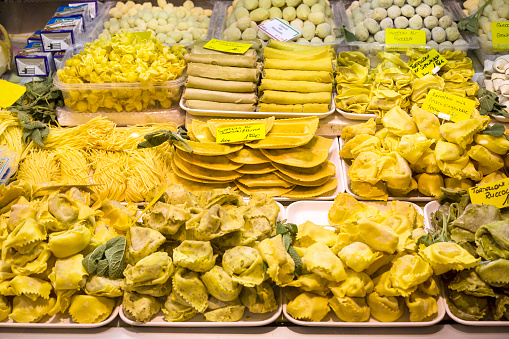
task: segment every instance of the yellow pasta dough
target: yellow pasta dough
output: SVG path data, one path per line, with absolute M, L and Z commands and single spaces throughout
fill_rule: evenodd
M 75 322 L 82 323 L 98 323 L 106 319 L 112 312 L 115 305 L 115 300 L 109 298 L 87 295 L 75 295 L 72 299 L 69 309 L 69 313 Z

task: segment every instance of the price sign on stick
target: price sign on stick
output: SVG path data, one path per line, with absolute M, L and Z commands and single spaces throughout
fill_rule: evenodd
M 262 30 L 265 33 L 270 37 L 275 40 L 284 42 L 300 37 L 301 33 L 295 29 L 278 18 L 273 19 L 268 21 L 262 24 L 258 25 L 258 29 Z
M 428 74 L 436 74 L 440 69 L 443 66 L 447 63 L 447 60 L 443 57 L 434 49 L 428 53 L 409 65 L 410 69 L 420 78 Z
M 456 122 L 470 119 L 471 114 L 475 106 L 475 101 L 433 89 L 429 91 L 423 104 L 422 108 L 432 113 L 436 114 L 440 118 Z

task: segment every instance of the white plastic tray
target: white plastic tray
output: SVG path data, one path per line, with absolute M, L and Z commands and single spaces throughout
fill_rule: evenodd
M 469 321 L 457 317 L 452 313 L 444 299 L 445 309 L 449 317 L 455 321 L 461 324 L 471 326 L 491 326 L 496 327 L 505 326 L 509 326 L 509 321 L 499 320 L 501 321 L 489 320 Z M 426 227 L 431 230 L 431 214 L 437 211 L 440 205 L 437 201 L 432 201 L 425 205 L 424 210 L 425 219 Z
M 347 119 L 354 120 L 366 121 L 370 119 L 375 119 L 376 122 L 377 117 L 375 114 L 371 114 L 353 113 L 349 113 L 342 110 L 338 108 L 336 108 L 337 112 Z
M 417 202 L 427 202 L 432 201 L 435 199 L 432 197 L 425 196 L 416 190 L 413 190 L 409 195 L 400 197 L 393 197 L 389 196 L 387 201 L 397 200 Z M 344 159 L 341 159 L 343 170 L 343 177 L 344 179 L 346 192 L 353 196 L 358 200 L 369 200 L 365 198 L 357 195 L 351 190 L 350 185 L 350 179 L 348 173 L 350 166 Z M 340 147 L 342 148 L 344 144 L 344 140 L 340 137 Z
M 117 301 L 117 306 L 115 306 L 110 316 L 102 322 L 96 323 L 82 324 L 74 322 L 69 314 L 63 315 L 59 313 L 51 317 L 47 316 L 42 318 L 41 322 L 33 323 L 17 323 L 9 319 L 0 322 L 0 328 L 4 327 L 7 328 L 25 328 L 29 329 L 38 328 L 46 329 L 44 328 L 61 329 L 76 329 L 95 328 L 103 326 L 108 324 L 114 320 L 119 313 L 120 305 L 120 297 Z
M 500 122 L 506 123 L 509 122 L 509 118 L 507 118 L 503 116 L 501 116 L 490 114 L 490 117 Z
M 215 327 L 219 328 L 224 327 L 254 327 L 267 325 L 277 320 L 282 311 L 282 294 L 280 289 L 276 288 L 274 291 L 276 300 L 278 301 L 279 307 L 273 312 L 262 314 L 255 314 L 248 311 L 247 308 L 241 320 L 236 322 L 214 322 L 206 321 L 203 314 L 198 314 L 190 320 L 183 322 L 168 322 L 164 320 L 164 315 L 161 310 L 153 319 L 146 323 L 137 322 L 127 318 L 123 311 L 122 307 L 120 311 L 120 318 L 129 325 L 147 327 L 184 327 L 188 328 L 209 327 Z
M 185 104 L 185 100 L 182 95 L 180 102 L 180 107 L 188 113 L 192 115 L 199 116 L 221 117 L 236 118 L 252 118 L 269 117 L 273 116 L 277 118 L 287 118 L 308 117 L 312 117 L 317 116 L 320 120 L 330 115 L 335 112 L 334 95 L 332 98 L 329 111 L 324 113 L 301 113 L 279 112 L 256 112 L 234 111 L 203 110 L 195 109 L 188 108 Z
M 324 195 L 309 199 L 305 200 L 321 201 L 319 200 L 332 200 L 340 193 L 345 192 L 345 186 L 343 177 L 342 173 L 344 170 L 340 160 L 339 153 L 339 144 L 337 138 L 334 138 L 333 142 L 329 151 L 328 160 L 333 163 L 336 167 L 336 172 L 333 178 L 337 178 L 337 186 L 335 190 L 329 195 Z M 274 197 L 273 199 L 277 201 L 296 201 L 301 199 L 293 199 L 281 197 Z
M 303 326 L 328 327 L 420 327 L 433 325 L 441 321 L 445 315 L 445 301 L 440 295 L 437 301 L 438 311 L 437 316 L 433 319 L 429 321 L 419 322 L 410 322 L 408 310 L 398 321 L 392 322 L 380 322 L 372 317 L 366 322 L 344 322 L 337 317 L 332 310 L 329 313 L 322 321 L 316 322 L 311 322 L 299 320 L 294 318 L 288 314 L 286 309 L 287 303 L 285 298 L 283 306 L 283 312 L 286 318 L 292 323 Z M 326 227 L 329 225 L 328 216 L 329 209 L 333 206 L 334 202 L 330 201 L 299 201 L 289 205 L 286 210 L 286 217 L 287 221 L 298 225 L 308 221 Z M 366 201 L 365 204 L 370 205 L 375 205 L 382 211 L 390 209 L 391 202 L 378 202 Z M 419 214 L 424 215 L 422 210 L 417 204 L 409 203 L 417 210 Z

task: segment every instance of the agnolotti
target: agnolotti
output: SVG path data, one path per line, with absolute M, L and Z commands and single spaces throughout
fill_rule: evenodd
M 55 290 L 59 290 L 63 289 L 70 290 L 78 290 L 84 287 L 86 282 L 86 277 L 88 274 L 82 264 L 83 258 L 83 254 L 77 254 L 65 259 L 57 259 L 54 267 L 49 277 L 53 284 Z

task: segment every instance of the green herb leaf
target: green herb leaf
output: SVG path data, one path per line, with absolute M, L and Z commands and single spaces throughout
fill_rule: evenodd
M 290 256 L 293 260 L 295 264 L 295 276 L 298 278 L 300 276 L 302 267 L 303 265 L 302 261 L 297 252 L 293 247 L 291 245 L 287 251 Z
M 162 130 L 149 133 L 144 136 L 145 141 L 142 142 L 137 145 L 137 148 L 140 149 L 154 147 L 158 146 L 162 144 L 166 141 L 170 142 L 168 143 L 179 142 L 188 152 L 192 153 L 192 149 L 184 138 L 183 138 L 178 134 L 171 131 Z
M 112 279 L 118 279 L 123 277 L 123 272 L 126 266 L 125 260 L 126 242 L 126 237 L 117 237 L 110 240 L 106 243 L 107 248 L 104 254 L 109 266 L 108 272 L 108 276 Z
M 292 243 L 292 237 L 288 234 L 284 234 L 282 237 L 283 244 L 286 250 L 287 251 L 288 251 Z
M 82 262 L 83 265 L 88 274 L 96 274 L 99 276 L 106 276 L 112 279 L 118 279 L 123 277 L 123 272 L 126 266 L 125 260 L 126 242 L 126 238 L 122 236 L 111 239 L 107 242 L 99 246 L 91 253 L 84 258 Z
M 494 136 L 500 136 L 504 135 L 505 131 L 505 127 L 501 124 L 500 123 L 496 123 L 488 127 L 479 133 L 484 134 L 486 134 Z
M 353 42 L 358 40 L 354 33 L 350 32 L 344 25 L 340 28 L 335 28 L 334 31 L 336 35 L 336 37 L 345 37 L 345 40 L 348 42 Z
M 478 29 L 479 31 L 479 22 L 478 20 L 485 7 L 492 2 L 492 0 L 488 0 L 475 12 L 469 16 L 468 16 L 457 21 L 458 30 L 463 31 L 470 32 L 476 35 L 477 36 L 479 36 Z
M 101 244 L 101 245 L 97 247 L 94 251 L 89 254 L 83 259 L 82 263 L 84 267 L 88 274 L 93 274 L 96 272 L 97 268 L 99 262 L 102 258 L 106 249 L 106 244 Z

